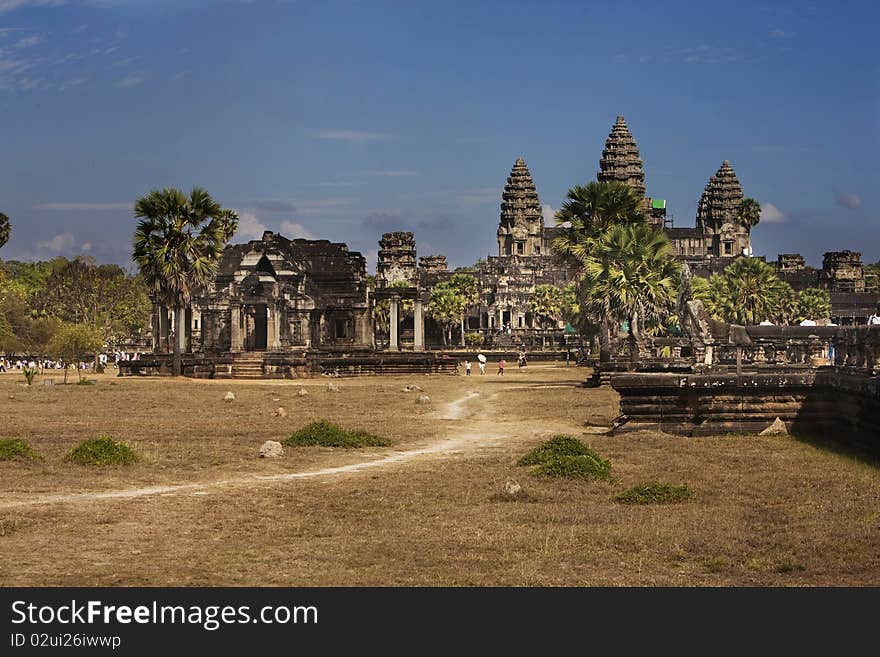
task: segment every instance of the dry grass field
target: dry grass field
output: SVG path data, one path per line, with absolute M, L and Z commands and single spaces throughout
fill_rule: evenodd
M 308 396 L 298 396 L 301 383 L 126 379 L 103 375 L 95 386 L 23 386 L 21 374 L 0 375 L 0 437 L 23 437 L 43 458 L 37 461 L 0 461 L 0 585 L 721 585 L 880 585 L 880 470 L 872 463 L 785 437 L 728 436 L 693 439 L 645 433 L 614 437 L 593 434 L 585 424 L 605 424 L 618 413 L 613 390 L 576 388 L 588 373 L 584 369 L 534 365 L 497 376 L 491 363 L 486 375 L 336 378 L 340 392 L 327 391 L 328 378 L 303 381 Z M 613 480 L 604 482 L 540 478 L 515 461 L 528 450 L 558 432 L 578 436 L 612 463 Z M 280 439 L 319 417 L 349 428 L 362 428 L 393 440 L 391 447 L 350 450 L 316 447 L 288 447 L 280 459 L 258 459 L 259 446 L 267 439 Z M 129 443 L 142 458 L 134 465 L 94 468 L 64 461 L 64 455 L 80 441 L 104 434 Z M 674 505 L 628 506 L 613 501 L 617 492 L 651 480 L 688 485 L 696 497 Z M 528 495 L 508 502 L 497 495 L 508 478 L 517 479 Z M 432 403 L 416 404 L 417 392 L 403 392 L 406 384 L 419 384 Z M 272 416 L 280 405 L 290 413 L 286 418 Z M 236 401 L 222 401 L 230 389 Z

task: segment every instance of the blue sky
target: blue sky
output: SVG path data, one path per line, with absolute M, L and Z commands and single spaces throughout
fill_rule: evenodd
M 133 201 L 155 187 L 201 185 L 243 217 L 239 238 L 255 238 L 267 227 L 285 235 L 343 240 L 373 261 L 382 231 L 414 230 L 420 255 L 445 252 L 452 266 L 469 264 L 495 250 L 501 190 L 516 157 L 525 157 L 548 216 L 561 204 L 568 187 L 594 178 L 605 139 L 618 113 L 625 116 L 642 152 L 649 195 L 667 199 L 678 226 L 692 226 L 699 194 L 724 159 L 730 159 L 747 194 L 762 202 L 765 217 L 752 234 L 755 253 L 801 252 L 815 266 L 825 250 L 861 250 L 865 263 L 880 260 L 880 211 L 873 195 L 880 182 L 880 59 L 876 47 L 880 10 L 873 2 L 802 3 L 568 2 L 298 2 L 279 0 L 0 0 L 0 209 L 13 219 L 13 235 L 0 257 L 30 259 L 89 252 L 102 261 L 129 262 Z

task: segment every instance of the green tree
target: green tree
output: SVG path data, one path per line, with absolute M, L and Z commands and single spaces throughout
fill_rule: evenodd
M 11 230 L 11 223 L 9 218 L 5 213 L 0 212 L 0 249 L 8 242 L 10 236 Z
M 176 376 L 181 375 L 181 354 L 184 337 L 185 308 L 192 303 L 192 298 L 206 287 L 216 273 L 222 251 L 237 229 L 239 217 L 231 210 L 225 209 L 203 189 L 195 187 L 188 196 L 178 189 L 154 190 L 135 203 L 135 216 L 140 218 L 133 241 L 133 258 L 138 265 L 143 279 L 158 302 L 175 311 L 177 334 L 174 339 L 172 372 Z
M 755 258 L 742 257 L 736 260 L 719 275 L 713 275 L 708 281 L 708 289 L 699 293 L 706 295 L 707 299 L 704 304 L 708 313 L 718 319 L 732 323 L 746 325 L 755 325 L 767 320 L 776 323 L 784 323 L 791 320 L 796 313 L 796 295 L 789 284 L 779 279 L 773 266 Z
M 593 258 L 598 244 L 609 229 L 617 225 L 646 225 L 641 197 L 625 183 L 614 181 L 610 182 L 591 182 L 584 186 L 579 185 L 570 189 L 555 219 L 559 232 L 552 245 L 554 251 L 573 271 L 578 290 L 582 331 L 593 325 L 599 326 L 600 361 L 610 360 L 611 350 L 611 317 L 597 312 L 598 305 L 589 301 L 590 291 L 588 286 L 584 284 L 585 264 Z
M 462 303 L 462 307 L 460 319 L 461 341 L 461 346 L 466 346 L 466 315 L 469 310 L 479 302 L 479 285 L 477 279 L 472 275 L 468 273 L 455 273 L 451 278 L 449 282 L 456 291 L 460 298 Z
M 530 296 L 529 303 L 529 308 L 532 313 L 540 319 L 539 324 L 554 324 L 562 319 L 565 300 L 565 294 L 563 290 L 554 285 L 546 284 L 542 284 L 535 287 Z
M 451 340 L 451 334 L 452 328 L 466 311 L 466 301 L 455 286 L 449 280 L 438 284 L 432 288 L 427 310 L 428 314 L 441 325 L 444 346 L 448 345 Z
M 85 324 L 61 324 L 47 344 L 47 353 L 54 358 L 64 361 L 64 383 L 67 383 L 68 369 L 73 362 L 81 381 L 83 377 L 81 364 L 84 356 L 94 354 L 101 348 L 104 343 L 101 332 L 93 326 Z
M 641 344 L 641 328 L 646 320 L 653 317 L 662 317 L 671 312 L 677 295 L 681 267 L 674 257 L 668 240 L 664 233 L 655 230 L 645 223 L 614 224 L 599 239 L 585 263 L 585 281 L 589 290 L 588 304 L 591 310 L 600 316 L 629 323 L 630 358 L 635 362 L 638 358 Z
M 140 335 L 148 326 L 150 311 L 150 302 L 146 286 L 140 276 L 129 276 L 119 265 L 97 265 L 92 257 L 80 257 L 57 263 L 46 282 L 45 289 L 35 307 L 63 322 L 88 325 L 101 334 L 104 345 L 113 345 Z
M 829 292 L 818 288 L 808 288 L 800 292 L 797 299 L 797 311 L 795 319 L 799 322 L 806 320 L 817 320 L 830 318 L 831 314 L 831 302 Z
M 760 204 L 755 199 L 749 198 L 744 198 L 741 203 L 738 213 L 738 219 L 740 223 L 747 227 L 752 228 L 760 222 L 761 210 Z

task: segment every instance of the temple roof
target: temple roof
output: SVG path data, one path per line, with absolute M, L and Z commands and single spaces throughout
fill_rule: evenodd
M 523 158 L 517 158 L 509 176 L 502 195 L 501 210 L 501 225 L 511 226 L 520 223 L 530 224 L 536 222 L 543 228 L 543 217 L 539 198 L 530 172 Z
M 639 152 L 636 142 L 631 133 L 623 116 L 618 116 L 609 136 L 606 140 L 600 163 L 600 169 L 596 177 L 600 182 L 621 181 L 631 186 L 639 195 L 644 197 L 646 192 L 645 177 Z
M 739 209 L 743 198 L 742 188 L 734 171 L 729 161 L 725 159 L 717 172 L 709 179 L 699 203 L 697 211 L 697 225 L 702 226 L 710 222 L 721 223 L 726 222 L 737 222 Z

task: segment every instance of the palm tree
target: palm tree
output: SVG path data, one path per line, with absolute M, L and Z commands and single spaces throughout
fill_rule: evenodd
M 460 321 L 461 323 L 461 347 L 466 346 L 465 338 L 466 330 L 465 324 L 467 311 L 479 301 L 479 288 L 477 279 L 473 275 L 466 273 L 455 273 L 449 281 L 461 299 L 462 308 Z
M 739 222 L 750 229 L 757 225 L 760 222 L 761 210 L 760 204 L 755 199 L 749 198 L 744 198 L 741 203 L 738 213 L 738 218 Z
M 588 305 L 594 312 L 617 321 L 627 320 L 629 324 L 630 357 L 634 363 L 638 358 L 641 344 L 641 326 L 649 318 L 662 317 L 671 312 L 677 295 L 681 267 L 674 257 L 667 236 L 644 223 L 612 225 L 597 241 L 592 253 L 585 262 L 585 278 L 589 291 Z
M 192 300 L 213 278 L 218 268 L 220 254 L 237 229 L 238 217 L 232 210 L 224 209 L 204 189 L 194 188 L 189 196 L 177 189 L 168 188 L 152 191 L 135 203 L 135 216 L 140 218 L 133 241 L 133 258 L 138 265 L 144 280 L 151 289 L 157 301 L 175 312 L 176 333 L 173 348 L 172 373 L 176 376 L 181 375 L 181 352 L 184 339 L 185 310 Z
M 430 316 L 441 325 L 443 342 L 444 346 L 448 346 L 447 334 L 451 335 L 451 328 L 462 316 L 466 311 L 465 301 L 463 297 L 455 286 L 449 281 L 444 281 L 434 286 L 431 290 L 427 311 Z
M 806 288 L 798 295 L 796 321 L 800 322 L 804 320 L 816 320 L 829 318 L 831 314 L 831 307 L 830 296 L 827 291 L 817 288 Z
M 0 247 L 2 247 L 7 243 L 10 236 L 11 228 L 11 223 L 9 218 L 5 213 L 0 212 Z
M 732 323 L 747 325 L 755 325 L 763 321 L 788 322 L 796 312 L 796 295 L 790 285 L 778 278 L 774 267 L 758 259 L 744 257 L 736 260 L 720 275 L 712 276 L 708 285 L 706 310 L 715 318 Z
M 546 284 L 542 284 L 535 287 L 531 295 L 529 302 L 529 308 L 533 314 L 543 319 L 552 322 L 557 322 L 562 316 L 565 299 L 563 290 L 554 285 Z
M 559 233 L 552 243 L 553 249 L 574 272 L 574 281 L 580 281 L 584 275 L 584 265 L 591 257 L 601 236 L 613 225 L 646 224 L 641 197 L 629 186 L 620 181 L 607 182 L 591 182 L 584 186 L 578 185 L 569 190 L 566 200 L 556 215 L 555 220 Z M 611 324 L 607 315 L 596 318 L 599 326 L 600 361 L 605 362 L 611 358 Z M 592 304 L 582 303 L 584 309 L 590 308 Z M 585 290 L 585 285 L 578 285 L 581 290 Z

